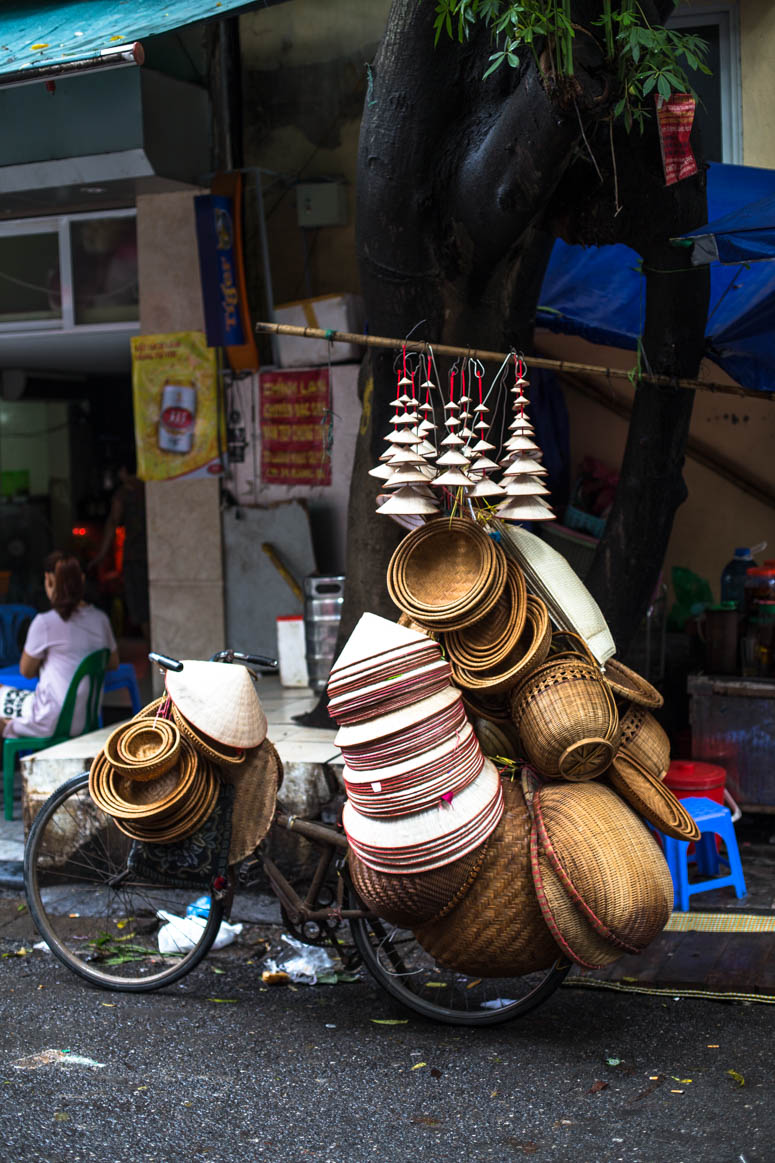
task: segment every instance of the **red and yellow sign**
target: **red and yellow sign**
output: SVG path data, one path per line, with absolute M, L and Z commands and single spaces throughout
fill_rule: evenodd
M 260 375 L 261 467 L 262 483 L 273 484 L 326 486 L 331 484 L 331 461 L 328 447 L 329 415 L 329 373 L 327 367 L 314 369 L 265 372 Z

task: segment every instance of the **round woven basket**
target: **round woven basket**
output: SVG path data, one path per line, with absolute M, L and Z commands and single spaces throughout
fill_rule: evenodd
M 484 718 L 477 718 L 474 723 L 474 730 L 484 754 L 494 759 L 517 760 L 521 755 L 521 747 L 519 737 L 516 730 L 511 722 L 496 723 Z
M 132 819 L 116 818 L 114 822 L 119 829 L 132 838 L 150 843 L 169 843 L 183 839 L 197 831 L 215 808 L 220 788 L 220 782 L 212 767 L 208 764 L 198 768 L 196 783 L 191 795 L 182 802 L 174 814 L 161 820 L 154 818 Z
M 198 758 L 186 740 L 181 739 L 177 764 L 161 775 L 145 781 L 132 778 L 113 766 L 103 751 L 94 760 L 90 772 L 89 789 L 92 797 L 100 807 L 115 818 L 134 819 L 165 816 L 174 812 L 178 804 L 191 794 L 197 776 Z
M 534 836 L 532 842 L 533 869 L 541 907 L 549 927 L 560 931 L 562 948 L 580 963 L 592 968 L 604 964 L 625 952 L 639 953 L 663 930 L 672 909 L 673 895 L 672 879 L 660 849 L 647 828 L 610 788 L 600 783 L 549 783 L 538 788 L 532 801 Z M 589 940 L 590 927 L 596 939 Z
M 540 773 L 549 778 L 564 778 L 573 781 L 587 780 L 598 776 L 610 766 L 619 742 L 619 721 L 615 701 L 609 687 L 603 682 L 598 669 L 580 656 L 560 656 L 550 659 L 527 676 L 511 695 L 511 713 L 526 755 Z
M 352 852 L 348 852 L 348 862 L 354 886 L 363 903 L 388 922 L 409 928 L 441 918 L 460 902 L 472 886 L 481 868 L 489 841 L 485 841 L 479 848 L 457 860 L 438 869 L 418 874 L 390 874 L 373 870 Z
M 524 575 L 515 561 L 509 557 L 506 562 L 507 572 L 506 587 L 495 605 L 489 613 L 465 629 L 451 632 L 445 636 L 445 645 L 449 656 L 455 665 L 473 669 L 490 668 L 501 662 L 511 654 L 524 630 L 527 613 L 527 593 Z
M 642 707 L 631 703 L 621 715 L 620 720 L 621 731 L 620 744 L 621 753 L 660 780 L 664 779 L 670 763 L 670 746 L 667 734 L 651 713 Z
M 664 834 L 683 841 L 695 842 L 700 839 L 700 831 L 695 821 L 670 789 L 659 779 L 619 752 L 607 774 L 612 787 L 637 812 Z
M 530 820 L 521 787 L 507 779 L 502 784 L 506 810 L 488 842 L 487 850 L 478 876 L 462 901 L 444 917 L 416 928 L 415 935 L 420 944 L 441 963 L 466 974 L 487 977 L 518 976 L 550 967 L 559 956 L 559 951 L 543 918 L 534 890 L 529 857 Z
M 433 640 L 437 640 L 439 636 L 439 632 L 421 625 L 408 615 L 402 612 L 398 619 L 398 625 L 415 631 L 425 635 Z
M 200 732 L 189 723 L 174 704 L 172 704 L 172 714 L 174 722 L 180 732 L 191 744 L 199 754 L 219 765 L 233 765 L 237 766 L 245 762 L 246 753 L 244 749 L 231 748 L 214 740 Z
M 398 546 L 388 566 L 387 583 L 390 595 L 395 604 L 421 627 L 446 631 L 459 630 L 484 617 L 496 604 L 506 585 L 507 571 L 505 554 L 475 522 L 466 518 L 442 518 L 431 521 L 408 534 Z
M 464 706 L 470 718 L 483 718 L 495 723 L 511 722 L 508 693 L 504 692 L 494 693 L 490 692 L 462 690 L 462 697 Z
M 120 725 L 109 737 L 104 746 L 105 755 L 112 767 L 130 778 L 141 781 L 154 780 L 176 765 L 179 757 L 181 742 L 180 733 L 175 725 L 164 719 L 153 720 L 130 721 Z
M 664 702 L 663 696 L 645 679 L 616 659 L 612 658 L 607 660 L 603 673 L 603 677 L 617 697 L 652 710 L 660 708 Z
M 496 666 L 473 670 L 457 666 L 451 658 L 453 681 L 463 689 L 497 694 L 511 690 L 527 674 L 535 670 L 546 658 L 551 640 L 551 625 L 546 607 L 541 599 L 529 594 L 526 601 L 526 623 L 524 631 L 511 653 Z

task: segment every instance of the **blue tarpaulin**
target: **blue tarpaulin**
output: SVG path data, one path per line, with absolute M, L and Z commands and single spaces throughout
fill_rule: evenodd
M 691 262 L 696 265 L 712 262 L 733 265 L 748 262 L 772 261 L 775 257 L 775 196 L 770 196 L 727 214 L 688 234 L 684 238 L 691 246 Z
M 541 291 L 538 323 L 553 331 L 578 335 L 592 342 L 634 350 L 643 328 L 645 309 L 645 277 L 640 271 L 640 255 L 623 245 L 587 248 L 556 242 Z M 706 333 L 706 354 L 738 383 L 753 390 L 775 391 L 775 262 L 756 261 L 752 266 L 727 267 L 718 263 L 711 266 L 711 294 Z M 715 224 L 741 214 L 750 232 L 753 209 L 770 201 L 775 207 L 775 171 L 741 166 L 712 164 L 708 174 L 708 219 Z M 689 251 L 678 246 L 675 251 L 676 267 L 689 263 Z M 708 226 L 693 233 L 708 234 Z M 775 241 L 775 227 L 769 235 Z
M 242 8 L 268 6 L 278 0 L 268 0 L 263 6 L 254 0 L 111 0 L 67 0 L 63 2 L 11 0 L 0 5 L 0 84 L 4 75 L 98 57 L 103 52 L 195 22 L 228 16 Z

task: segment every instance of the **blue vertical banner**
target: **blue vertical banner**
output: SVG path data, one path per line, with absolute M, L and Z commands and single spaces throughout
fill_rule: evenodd
M 242 320 L 238 258 L 235 242 L 233 198 L 223 195 L 209 194 L 195 197 L 195 214 L 206 333 L 208 346 L 229 348 L 242 346 L 246 341 Z

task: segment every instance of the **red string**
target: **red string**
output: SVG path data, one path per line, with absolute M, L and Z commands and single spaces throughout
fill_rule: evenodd
M 412 400 L 415 401 L 415 373 L 414 369 L 411 373 L 412 389 Z
M 481 406 L 483 401 L 482 396 L 482 374 L 477 371 L 478 384 L 479 390 L 479 402 Z
M 453 368 L 450 373 L 450 402 L 453 402 L 453 398 L 454 384 L 455 372 Z
M 403 344 L 403 376 L 406 377 L 406 348 Z
M 465 396 L 465 364 L 461 368 L 461 396 Z

